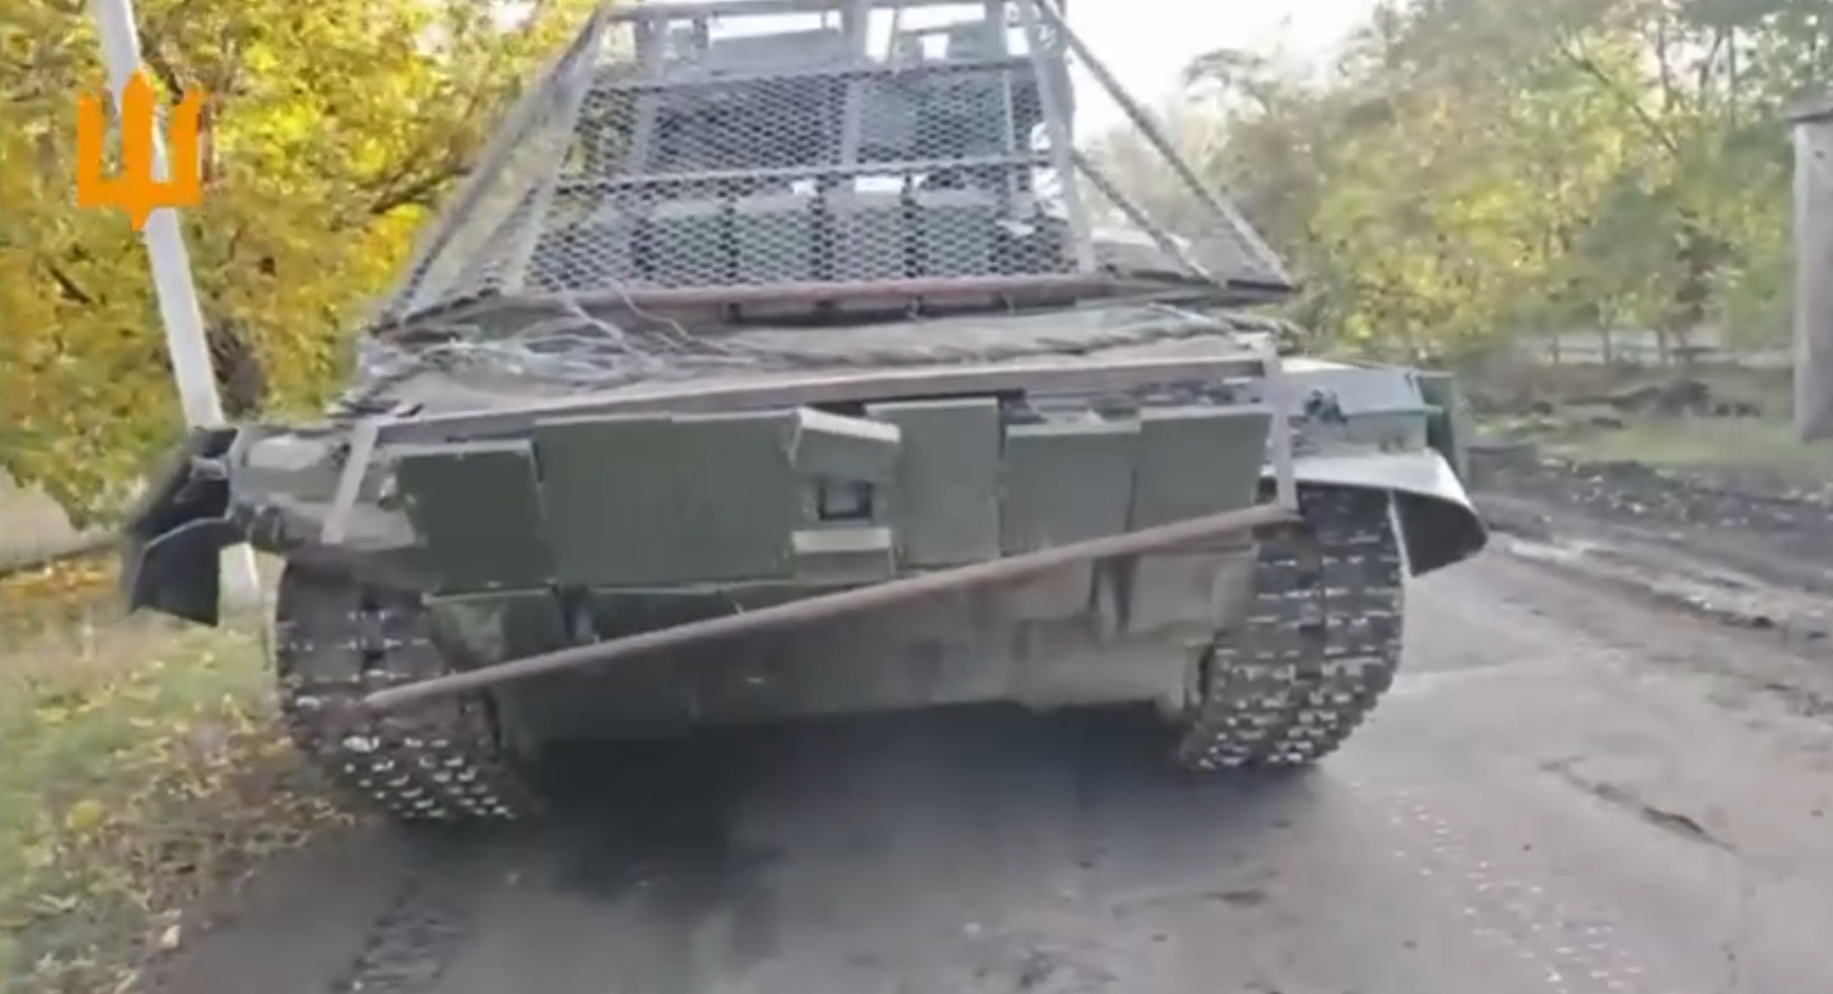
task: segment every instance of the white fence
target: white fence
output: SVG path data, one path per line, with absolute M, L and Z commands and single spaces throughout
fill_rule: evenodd
M 1794 354 L 1788 349 L 1752 349 L 1727 347 L 1717 329 L 1701 328 L 1689 333 L 1683 343 L 1664 343 L 1661 335 L 1653 329 L 1626 329 L 1572 331 L 1524 337 L 1515 344 L 1517 354 L 1537 364 L 1556 365 L 1603 365 L 1613 363 L 1641 366 L 1665 366 L 1678 364 L 1684 357 L 1703 364 L 1759 369 L 1785 369 L 1793 366 Z

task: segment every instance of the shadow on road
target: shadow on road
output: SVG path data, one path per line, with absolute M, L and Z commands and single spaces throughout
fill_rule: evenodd
M 508 980 L 546 955 L 569 963 L 614 958 L 644 990 L 686 990 L 755 968 L 859 962 L 861 970 L 941 977 L 972 960 L 971 973 L 1009 972 L 1037 954 L 1019 922 L 1062 918 L 1110 923 L 1088 933 L 1097 947 L 1133 916 L 1149 934 L 1176 907 L 1250 908 L 1263 902 L 1275 884 L 1268 860 L 1297 843 L 1287 831 L 1329 806 L 1328 778 L 1299 775 L 1196 778 L 1168 768 L 1169 737 L 1148 709 L 1102 709 L 1035 716 L 1013 708 L 985 707 L 707 732 L 683 740 L 569 747 L 549 757 L 540 770 L 554 804 L 545 822 L 503 832 L 368 832 L 269 877 L 269 906 L 248 908 L 223 942 L 204 943 L 177 973 L 193 991 L 242 980 L 254 969 L 312 978 L 302 990 L 466 992 Z M 571 991 L 573 980 L 552 971 L 552 991 Z M 964 922 L 986 929 L 964 937 Z
M 1185 823 L 1207 835 L 1228 832 L 1229 811 L 1246 818 L 1274 798 L 1302 789 L 1304 776 L 1248 773 L 1203 779 L 1169 767 L 1170 738 L 1147 708 L 1101 708 L 1037 715 L 1012 707 L 988 706 L 855 718 L 815 720 L 760 728 L 709 731 L 682 740 L 569 746 L 545 758 L 540 774 L 553 806 L 548 822 L 524 838 L 558 857 L 556 886 L 607 900 L 667 892 L 683 902 L 720 901 L 721 892 L 817 842 L 825 856 L 890 849 L 898 831 L 959 832 L 986 828 L 989 816 L 1004 818 L 1009 831 L 1027 831 L 1028 818 L 1009 819 L 1021 810 L 1061 811 L 1060 797 L 1083 809 L 1112 807 L 1156 815 L 1161 824 Z M 1070 826 L 1042 822 L 1028 827 L 1055 834 Z M 1173 817 L 1201 809 L 1201 819 Z

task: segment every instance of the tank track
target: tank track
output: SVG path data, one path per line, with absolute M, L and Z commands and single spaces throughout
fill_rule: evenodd
M 1181 768 L 1205 772 L 1244 767 L 1299 767 L 1311 764 L 1337 749 L 1374 708 L 1391 684 L 1401 657 L 1404 564 L 1389 493 L 1351 488 L 1302 486 L 1299 499 L 1304 524 L 1261 538 L 1254 573 L 1256 589 L 1244 621 L 1236 629 L 1220 634 L 1199 664 L 1174 759 Z
M 1306 525 L 1261 539 L 1254 573 L 1256 590 L 1242 626 L 1218 636 L 1200 665 L 1174 759 L 1194 771 L 1309 765 L 1341 746 L 1390 686 L 1400 659 L 1404 566 L 1386 492 L 1306 486 L 1299 495 Z M 283 574 L 276 599 L 274 653 L 281 711 L 293 741 L 338 784 L 407 823 L 507 822 L 540 814 L 539 796 L 501 746 L 488 701 L 479 694 L 440 699 L 414 708 L 374 715 L 360 705 L 364 694 L 450 672 L 451 667 L 433 641 L 429 615 L 412 594 L 373 590 L 293 564 Z
M 281 712 L 292 741 L 338 784 L 405 823 L 507 822 L 525 819 L 540 812 L 536 794 L 510 756 L 499 746 L 495 719 L 487 699 L 473 694 L 377 714 L 361 706 L 362 697 L 371 692 L 444 674 L 452 669 L 433 641 L 429 614 L 413 594 L 371 589 L 294 564 L 283 573 L 276 598 L 273 649 Z

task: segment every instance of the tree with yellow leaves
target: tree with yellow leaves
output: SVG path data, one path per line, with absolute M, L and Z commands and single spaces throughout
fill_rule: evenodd
M 193 88 L 209 95 L 204 126 L 205 203 L 183 219 L 206 319 L 232 408 L 261 400 L 280 409 L 316 405 L 336 386 L 351 330 L 371 296 L 387 288 L 431 206 L 470 163 L 508 96 L 582 22 L 587 0 L 549 0 L 513 5 L 474 0 L 322 0 L 308 5 L 266 0 L 149 0 L 138 9 L 145 63 L 169 104 Z M 78 208 L 74 193 L 77 97 L 105 84 L 84 0 L 0 0 L 0 467 L 24 485 L 42 487 L 81 520 L 107 514 L 145 461 L 182 428 L 143 251 L 124 214 Z
M 1196 60 L 1178 117 L 1198 167 L 1235 193 L 1249 217 L 1284 252 L 1305 289 L 1287 310 L 1326 343 L 1404 362 L 1458 362 L 1509 353 L 1518 338 L 1551 332 L 1650 329 L 1672 348 L 1696 331 L 1716 329 L 1735 342 L 1772 348 L 1789 340 L 1790 153 L 1780 110 L 1833 80 L 1833 23 L 1822 0 L 1379 0 L 1327 73 L 1298 71 L 1252 52 L 1220 50 Z M 1124 166 L 1127 149 L 1108 152 Z

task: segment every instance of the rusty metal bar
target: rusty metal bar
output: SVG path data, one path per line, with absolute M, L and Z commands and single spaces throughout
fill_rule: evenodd
M 645 632 L 611 641 L 573 647 L 378 691 L 364 698 L 365 706 L 382 711 L 437 697 L 448 696 L 548 674 L 587 667 L 703 641 L 750 634 L 878 609 L 922 598 L 974 588 L 1010 583 L 1061 567 L 1112 558 L 1153 553 L 1230 534 L 1297 520 L 1295 513 L 1272 503 L 1216 514 L 848 590 L 746 612 Z

